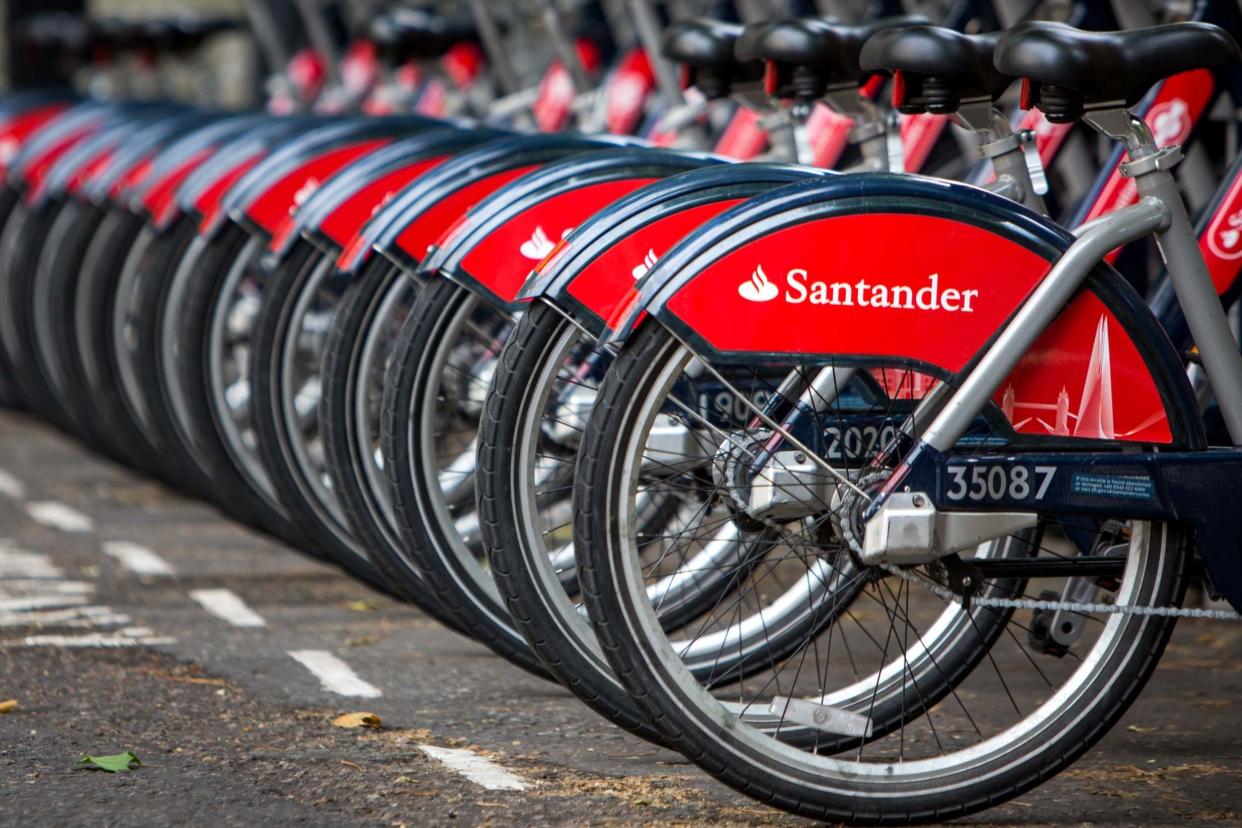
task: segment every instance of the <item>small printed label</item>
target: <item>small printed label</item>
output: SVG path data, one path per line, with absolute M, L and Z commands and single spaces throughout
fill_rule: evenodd
M 1154 483 L 1150 477 L 1142 476 L 1073 474 L 1071 487 L 1072 493 L 1107 497 L 1133 499 L 1150 499 L 1154 497 Z

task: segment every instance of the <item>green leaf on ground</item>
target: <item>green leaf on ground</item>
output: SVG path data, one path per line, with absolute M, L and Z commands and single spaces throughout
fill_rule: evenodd
M 128 772 L 132 766 L 140 766 L 141 762 L 132 752 L 128 751 L 124 753 L 104 756 L 91 756 L 83 753 L 74 765 L 73 769 L 101 770 L 109 773 Z

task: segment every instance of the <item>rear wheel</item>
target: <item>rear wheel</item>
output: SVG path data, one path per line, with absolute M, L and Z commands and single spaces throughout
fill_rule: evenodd
M 960 554 L 984 580 L 968 609 L 956 600 L 941 562 L 897 570 L 854 565 L 863 588 L 830 624 L 808 627 L 800 644 L 745 675 L 695 672 L 684 660 L 687 637 L 664 632 L 650 597 L 650 552 L 635 532 L 637 503 L 677 480 L 654 462 L 667 454 L 666 431 L 671 420 L 716 434 L 720 442 L 711 455 L 720 497 L 743 524 L 784 524 L 784 544 L 736 585 L 720 609 L 705 616 L 698 636 L 718 635 L 746 608 L 759 619 L 781 607 L 781 584 L 816 575 L 824 563 L 851 558 L 849 486 L 818 482 L 802 454 L 758 428 L 754 436 L 770 453 L 753 455 L 763 464 L 738 474 L 749 458 L 730 447 L 744 444 L 756 409 L 789 410 L 801 398 L 817 419 L 802 415 L 799 434 L 839 437 L 816 443 L 820 458 L 865 491 L 874 458 L 841 447 L 853 433 L 904 422 L 932 385 L 908 369 L 878 364 L 855 374 L 857 394 L 843 385 L 829 394 L 787 397 L 754 366 L 714 365 L 652 321 L 634 335 L 603 382 L 580 451 L 575 497 L 575 542 L 583 591 L 603 650 L 625 687 L 682 752 L 725 783 L 785 809 L 816 818 L 862 824 L 922 823 L 981 810 L 1029 789 L 1064 767 L 1101 737 L 1137 696 L 1156 664 L 1176 619 L 1151 612 L 1180 606 L 1189 555 L 1181 535 L 1170 526 L 1041 516 L 1037 527 Z M 1040 560 L 1089 556 L 1113 573 L 1105 577 L 1069 578 L 1041 575 Z M 722 383 L 728 397 L 708 398 L 736 411 L 703 412 L 702 391 Z M 1047 634 L 1053 617 L 1073 624 L 1063 646 Z M 779 724 L 756 727 L 746 714 L 766 710 Z M 827 365 L 791 365 L 818 379 Z M 1042 598 L 1067 615 L 1051 617 L 1035 600 Z M 813 738 L 787 738 L 787 731 L 807 731 Z M 1007 566 L 987 568 L 999 556 Z
M 514 319 L 455 283 L 441 279 L 424 285 L 399 336 L 384 390 L 382 419 L 384 468 L 388 480 L 401 541 L 397 556 L 387 562 L 391 568 L 408 571 L 407 588 L 424 581 L 465 631 L 517 665 L 544 677 L 547 673 L 509 618 L 495 583 L 486 569 L 475 505 L 476 440 L 478 424 L 492 368 Z
M 212 240 L 199 237 L 192 242 L 173 275 L 164 302 L 158 354 L 162 375 L 167 378 L 166 394 L 183 441 L 197 448 L 196 455 L 206 463 L 208 474 L 227 502 L 245 502 L 247 511 L 257 517 L 258 526 L 302 548 L 306 542 L 280 506 L 255 454 L 234 457 L 228 438 L 219 431 L 213 411 L 214 402 L 243 408 L 251 402 L 248 382 L 239 374 L 236 360 L 229 361 L 234 373 L 230 381 L 221 375 L 219 361 L 211 360 L 213 345 L 224 333 L 224 321 L 215 314 L 221 292 L 241 282 L 247 269 L 262 250 L 262 243 L 249 237 L 241 228 L 230 225 Z M 243 313 L 237 323 L 248 331 L 249 322 Z
M 368 581 L 389 588 L 363 550 L 349 533 L 326 467 L 318 412 L 322 396 L 321 366 L 326 337 L 341 294 L 344 277 L 338 275 L 331 257 L 316 250 L 308 242 L 299 242 L 265 282 L 262 308 L 256 321 L 250 367 L 253 394 L 252 413 L 258 450 L 278 497 L 291 516 L 338 563 Z

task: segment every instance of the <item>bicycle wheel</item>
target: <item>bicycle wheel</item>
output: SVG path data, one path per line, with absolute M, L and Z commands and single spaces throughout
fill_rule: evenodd
M 380 408 L 384 380 L 398 336 L 416 296 L 417 285 L 386 259 L 375 256 L 361 269 L 345 292 L 329 333 L 322 369 L 323 397 L 320 407 L 320 427 L 324 435 L 326 464 L 348 528 L 393 586 L 412 600 L 428 601 L 429 590 L 413 566 L 395 566 L 390 563 L 403 555 L 383 466 L 381 445 Z
M 1179 606 L 1189 557 L 1183 536 L 1171 526 L 1042 516 L 1035 528 L 983 545 L 965 560 L 983 580 L 968 608 L 956 600 L 946 565 L 883 569 L 856 563 L 863 586 L 849 607 L 820 607 L 839 616 L 792 651 L 744 677 L 693 674 L 680 657 L 685 645 L 662 632 L 649 594 L 650 556 L 634 533 L 634 504 L 687 473 L 661 468 L 668 450 L 658 431 L 670 418 L 717 435 L 717 448 L 703 458 L 736 520 L 783 525 L 784 547 L 737 583 L 728 601 L 701 622 L 701 635 L 719 635 L 745 607 L 760 618 L 781 604 L 772 579 L 815 578 L 824 561 L 853 558 L 849 537 L 858 527 L 845 484 L 817 500 L 796 486 L 820 487 L 801 450 L 746 454 L 737 447 L 775 446 L 751 416 L 758 409 L 790 411 L 801 398 L 817 416 L 798 433 L 830 436 L 816 447 L 852 485 L 865 491 L 879 482 L 858 474 L 874 468 L 875 445 L 893 445 L 913 409 L 936 383 L 892 362 L 865 365 L 785 363 L 790 376 L 850 370 L 860 391 L 782 398 L 784 390 L 762 374 L 773 367 L 714 364 L 653 322 L 632 338 L 602 384 L 579 455 L 574 539 L 583 591 L 603 649 L 625 687 L 686 755 L 725 783 L 794 813 L 857 824 L 893 824 L 936 820 L 980 810 L 1035 786 L 1083 752 L 1125 711 L 1153 670 L 1176 619 L 1143 611 Z M 791 728 L 810 728 L 818 737 L 809 741 L 777 738 L 782 728 L 757 729 L 743 714 L 764 709 Z M 1045 574 L 1068 557 L 1106 568 L 1109 573 L 1076 578 Z M 709 397 L 720 411 L 701 411 L 701 393 L 722 387 L 728 397 Z M 1049 632 L 1070 621 L 1074 630 L 1061 647 Z M 761 460 L 762 479 L 735 470 Z
M 70 425 L 80 437 L 106 452 L 111 447 L 95 438 L 96 430 L 88 419 L 83 420 L 81 409 L 72 403 L 71 398 L 77 395 L 82 386 L 74 381 L 70 361 L 75 348 L 72 304 L 86 251 L 105 214 L 105 210 L 79 201 L 71 201 L 56 217 L 48 231 L 48 241 L 39 255 L 31 299 L 31 325 L 35 347 L 33 354 L 34 369 L 39 372 L 60 420 Z
M 236 430 L 231 439 L 219 429 L 218 422 L 242 423 L 250 400 L 249 386 L 243 373 L 245 365 L 235 352 L 226 360 L 219 359 L 231 333 L 217 297 L 243 282 L 248 267 L 261 251 L 261 243 L 247 235 L 241 228 L 230 225 L 212 240 L 196 236 L 176 268 L 164 298 L 158 351 L 159 371 L 166 379 L 164 390 L 181 438 L 207 465 L 208 476 L 221 488 L 221 498 L 246 503 L 246 509 L 260 518 L 257 526 L 301 548 L 307 543 L 281 507 L 253 449 L 237 452 L 246 432 Z M 242 306 L 234 321 L 247 334 L 257 303 Z M 241 419 L 215 417 L 212 411 L 214 407 L 237 408 Z
M 167 300 L 173 277 L 196 235 L 197 223 L 193 216 L 184 216 L 161 232 L 147 225 L 135 242 L 120 275 L 111 311 L 112 329 L 118 333 L 107 343 L 125 405 L 159 437 L 168 465 L 178 468 L 185 485 L 238 520 L 262 527 L 267 515 L 253 506 L 252 498 L 242 485 L 227 474 L 235 474 L 231 467 L 212 462 L 195 443 L 188 441 L 176 417 L 169 396 L 170 379 L 160 353 L 166 324 L 179 325 L 180 319 L 175 310 L 169 318 Z M 226 468 L 226 476 L 218 476 L 220 468 Z
M 502 355 L 481 430 L 479 492 L 492 571 L 518 624 L 539 656 L 577 693 L 602 712 L 632 710 L 581 611 L 568 529 L 572 464 L 602 365 L 588 344 L 584 361 L 577 329 L 549 307 L 537 305 L 522 320 Z M 669 423 L 661 425 L 662 461 L 671 485 L 642 501 L 635 514 L 635 535 L 649 567 L 648 596 L 663 629 L 677 641 L 676 649 L 692 674 L 711 685 L 740 680 L 797 651 L 808 636 L 814 636 L 849 607 L 863 585 L 852 562 L 847 557 L 817 563 L 811 578 L 791 567 L 772 568 L 771 561 L 787 550 L 789 529 L 735 520 L 714 468 L 704 462 L 709 435 Z M 753 708 L 743 717 L 762 730 L 778 730 L 785 741 L 815 741 L 815 733 L 783 726 L 765 711 Z M 768 603 L 746 608 L 733 601 L 740 584 L 762 580 Z M 968 662 L 978 651 L 954 649 L 959 636 L 946 636 L 940 664 Z M 874 717 L 885 727 L 896 721 L 890 704 Z M 720 387 L 698 389 L 699 397 L 720 398 Z M 976 631 L 988 636 L 996 627 L 983 622 Z M 731 617 L 720 619 L 721 606 L 731 608 Z
M 386 562 L 397 570 L 413 570 L 406 576 L 411 584 L 425 582 L 439 601 L 466 632 L 512 662 L 539 676 L 548 675 L 506 613 L 495 584 L 483 565 L 474 490 L 477 428 L 490 373 L 513 320 L 507 312 L 494 308 L 454 282 L 439 279 L 422 287 L 398 338 L 382 399 L 382 438 L 384 466 L 401 541 L 401 551 Z
M 156 433 L 136 415 L 124 396 L 122 378 L 113 347 L 114 339 L 124 333 L 114 329 L 115 310 L 118 299 L 118 281 L 143 225 L 136 215 L 113 210 L 105 216 L 85 252 L 73 301 L 74 355 L 75 372 L 88 392 L 73 402 L 76 420 L 94 423 L 95 436 L 131 465 L 177 485 L 180 474 L 162 462 L 166 455 L 156 441 Z
M 31 323 L 32 300 L 38 259 L 57 216 L 66 207 L 66 201 L 48 200 L 38 205 L 19 204 L 7 221 L 0 239 L 0 268 L 4 275 L 0 300 L 0 341 L 15 384 L 26 406 L 49 417 L 56 409 L 52 394 L 35 365 L 37 345 Z
M 320 369 L 327 333 L 347 277 L 337 273 L 332 259 L 303 240 L 287 256 L 266 281 L 262 306 L 256 321 L 249 369 L 253 388 L 253 420 L 259 454 L 278 498 L 293 519 L 338 563 L 363 578 L 382 581 L 363 548 L 350 535 L 326 468 L 318 412 L 322 395 Z

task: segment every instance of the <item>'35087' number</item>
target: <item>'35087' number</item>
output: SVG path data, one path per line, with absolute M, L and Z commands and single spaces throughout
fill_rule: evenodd
M 950 465 L 945 468 L 950 476 L 950 486 L 945 495 L 948 500 L 955 501 L 1011 500 L 1044 499 L 1057 469 L 1051 466 L 993 465 L 973 464 L 969 465 Z

